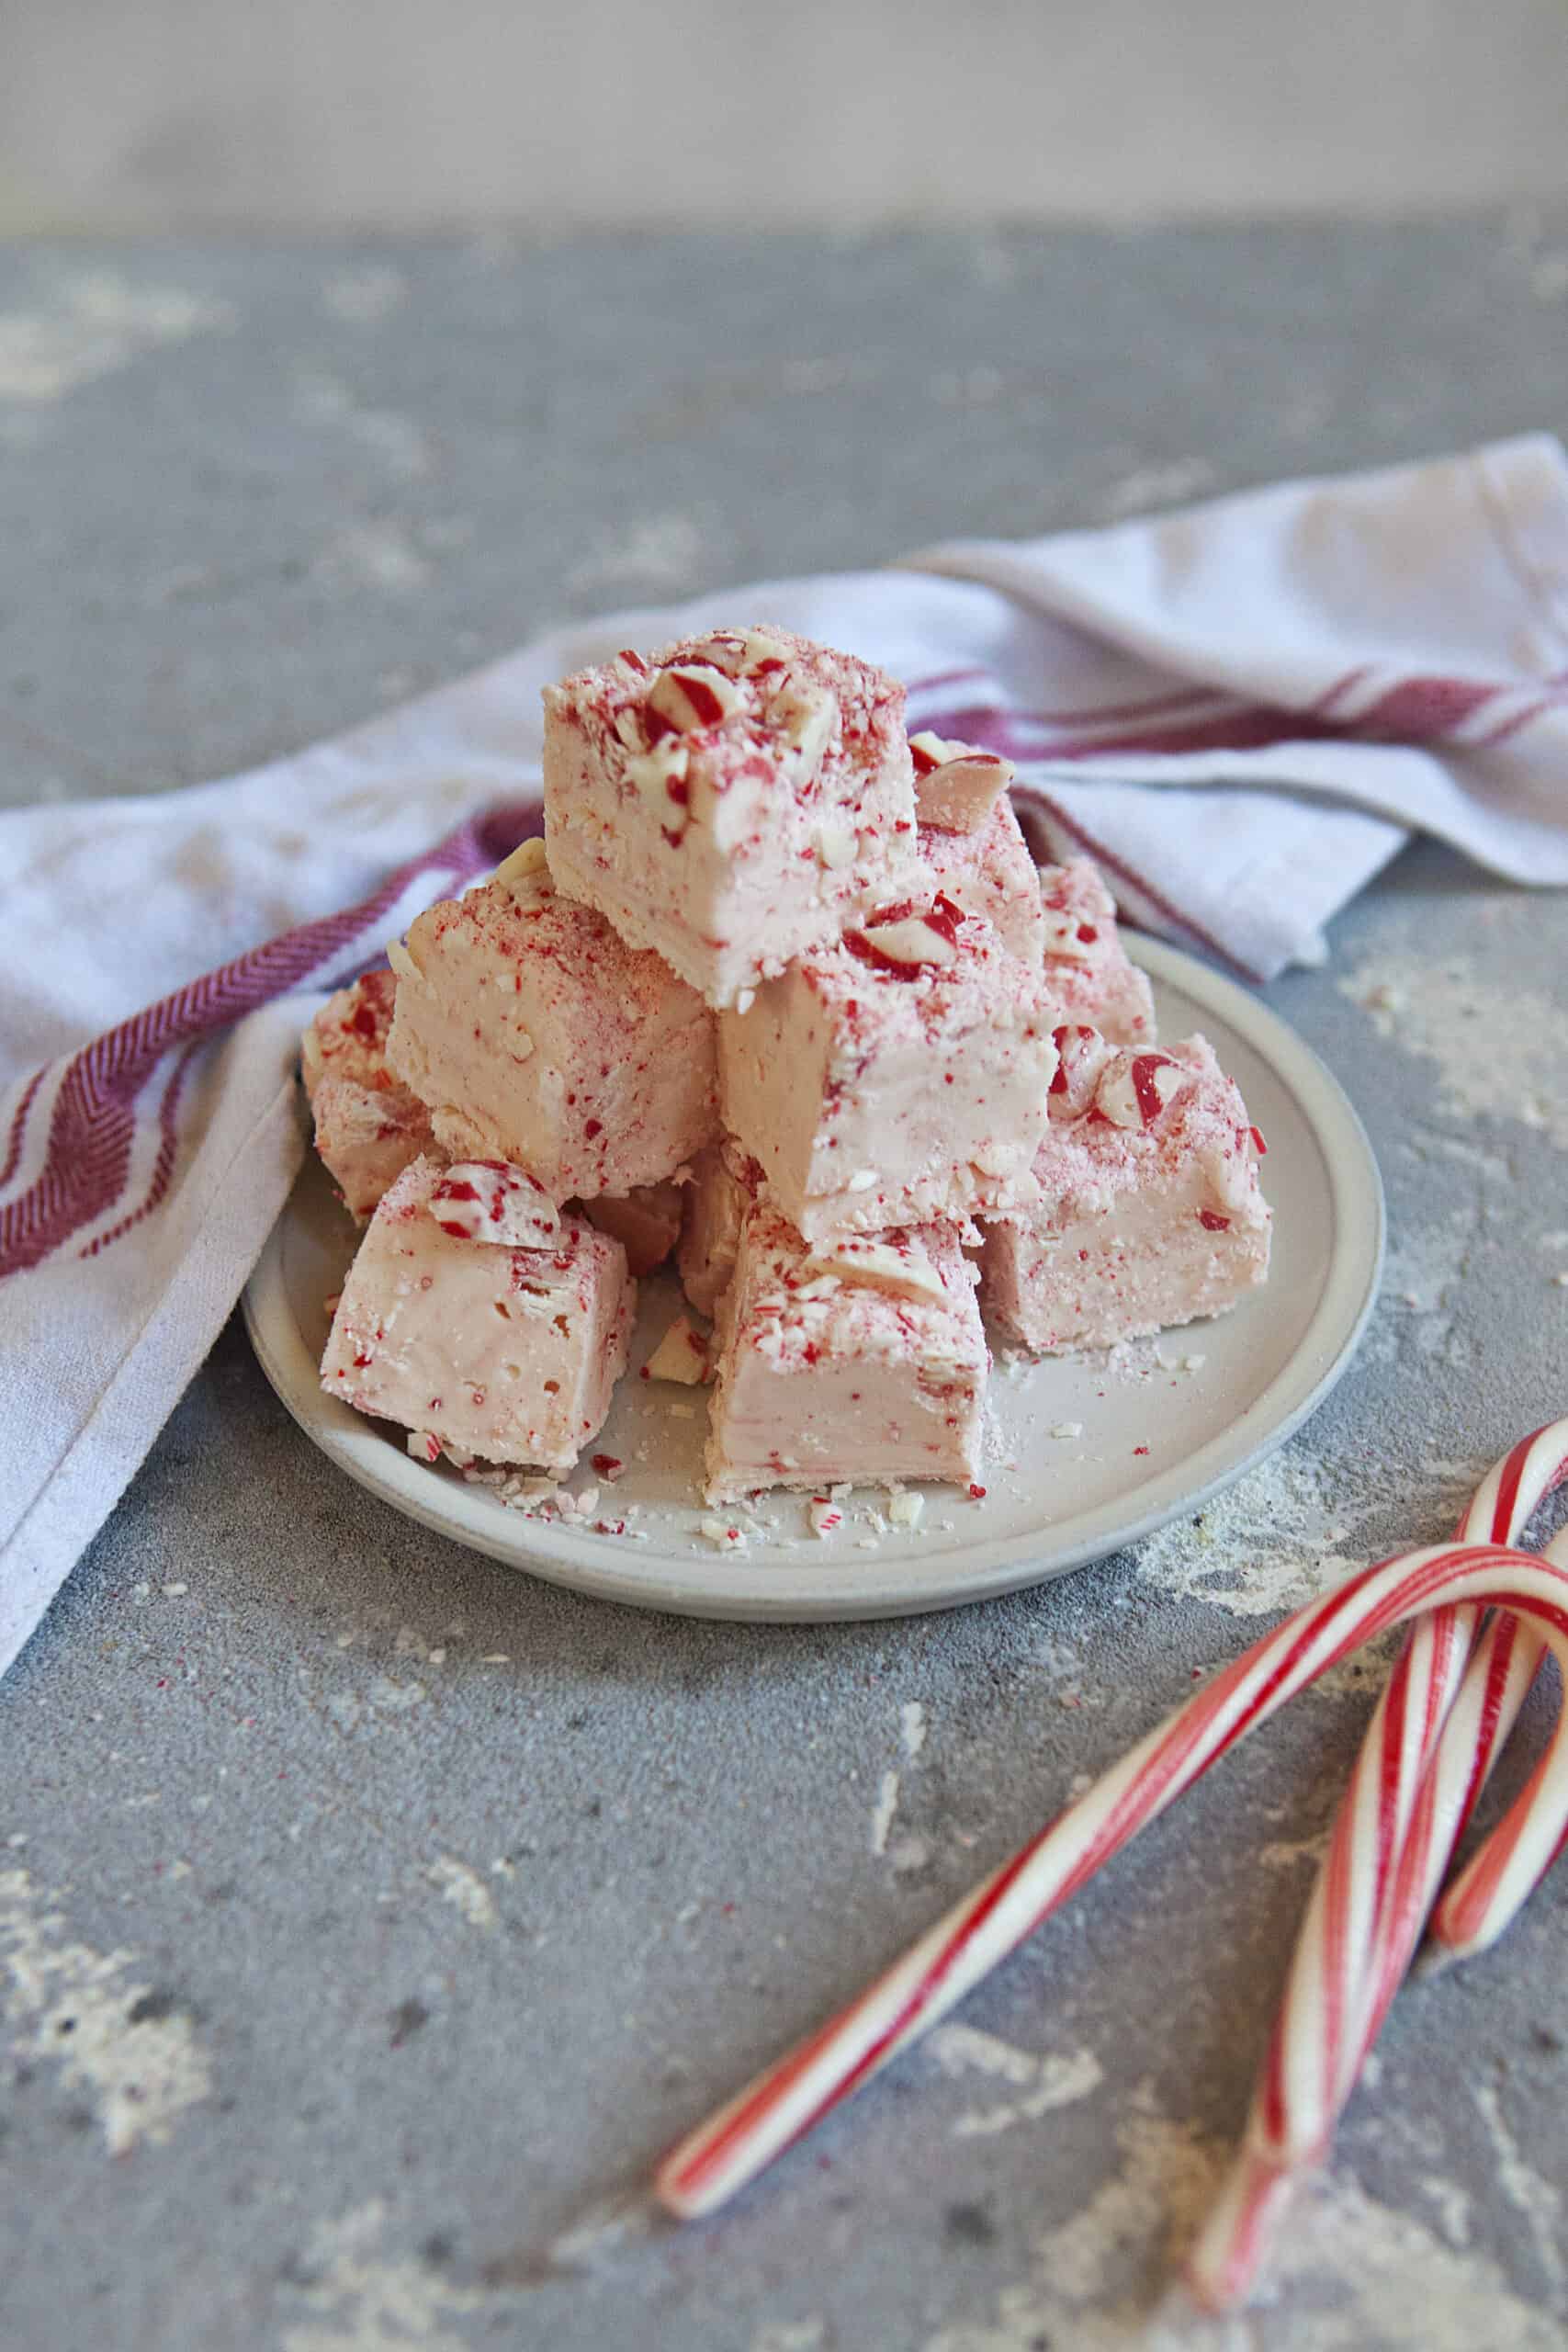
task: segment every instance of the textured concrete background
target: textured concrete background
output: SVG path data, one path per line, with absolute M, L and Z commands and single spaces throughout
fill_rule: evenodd
M 1566 1882 L 1550 1882 L 1494 1958 L 1404 1995 L 1261 2317 L 1216 2331 L 1156 2308 L 1169 2263 L 1235 2134 L 1322 1833 L 1375 1683 L 1345 1670 L 1221 1769 L 961 2011 L 728 2214 L 703 2227 L 550 2250 L 744 2073 L 811 2022 L 1277 1612 L 1382 1547 L 1444 1532 L 1465 1487 L 1512 1438 L 1568 1402 L 1561 1024 L 1568 904 L 1524 898 L 1421 849 L 1335 927 L 1333 964 L 1268 991 L 1336 1069 L 1370 1126 L 1389 1185 L 1393 1258 L 1361 1360 L 1303 1437 L 1198 1521 L 1038 1594 L 908 1623 L 759 1632 L 596 1607 L 459 1553 L 331 1476 L 282 1413 L 232 1327 L 0 1695 L 0 2345 L 141 2352 L 471 2352 L 494 2344 L 573 2352 L 1066 2352 L 1141 2343 L 1429 2352 L 1568 2345 Z M 1485 219 L 1427 229 L 578 245 L 32 252 L 0 255 L 0 742 L 9 798 L 173 786 L 275 752 L 503 647 L 561 611 L 771 571 L 870 561 L 949 533 L 1037 529 L 1291 471 L 1414 455 L 1529 425 L 1562 425 L 1568 221 Z

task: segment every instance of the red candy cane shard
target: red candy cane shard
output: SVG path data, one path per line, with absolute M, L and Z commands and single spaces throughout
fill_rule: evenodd
M 1199 2298 L 1217 2309 L 1243 2297 L 1265 2257 L 1270 2230 L 1302 2170 L 1321 2157 L 1407 1967 L 1457 1840 L 1545 1648 L 1536 1633 L 1509 1617 L 1496 1619 L 1466 1674 L 1480 1613 L 1475 1608 L 1438 1609 L 1416 1625 L 1370 1725 L 1303 1923 L 1237 2164 L 1191 2255 L 1189 2272 Z M 1568 1473 L 1568 1419 L 1546 1426 L 1515 1446 L 1483 1480 L 1459 1525 L 1461 1541 L 1509 1543 L 1517 1536 L 1539 1503 Z M 1495 1917 L 1506 1892 L 1520 1900 L 1544 1863 L 1528 1793 L 1449 1898 L 1462 1928 Z M 1516 1835 L 1506 1855 L 1500 1841 L 1512 1826 Z
M 1326 1668 L 1389 1626 L 1446 1604 L 1477 1606 L 1495 1601 L 1539 1621 L 1562 1656 L 1568 1658 L 1568 1572 L 1503 1546 L 1448 1545 L 1410 1553 L 1374 1565 L 1295 1614 L 1225 1669 L 1037 1837 L 938 1922 L 861 1996 L 671 2150 L 655 2175 L 655 2193 L 670 2211 L 690 2218 L 716 2207 L 931 2024 L 1225 1751 Z M 1567 1756 L 1540 1794 L 1540 1806 L 1568 1822 Z

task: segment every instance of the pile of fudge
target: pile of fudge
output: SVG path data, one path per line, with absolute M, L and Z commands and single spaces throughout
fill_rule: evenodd
M 337 1302 L 321 1374 L 327 1392 L 403 1428 L 415 1455 L 485 1476 L 508 1464 L 562 1478 L 599 1433 L 632 1351 L 637 1282 L 672 1258 L 685 1298 L 637 1376 L 709 1389 L 706 1500 L 852 1482 L 979 1481 L 991 1334 L 1031 1355 L 1111 1344 L 1224 1310 L 1267 1276 L 1271 1219 L 1258 1181 L 1262 1140 L 1204 1039 L 1157 1046 L 1150 989 L 1120 944 L 1111 898 L 1088 861 L 1036 868 L 1008 794 L 1013 771 L 997 754 L 906 729 L 903 687 L 865 662 L 777 628 L 719 629 L 647 656 L 628 650 L 545 692 L 544 838 L 526 841 L 483 883 L 419 916 L 383 967 L 333 998 L 306 1032 L 302 1062 L 320 1153 L 364 1233 Z

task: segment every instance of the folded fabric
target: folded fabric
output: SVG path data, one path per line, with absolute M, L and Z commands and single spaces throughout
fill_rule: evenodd
M 0 1408 L 8 1437 L 0 1498 L 0 1673 L 14 1657 L 136 1468 L 228 1314 L 295 1177 L 305 1144 L 292 1080 L 299 1030 L 322 989 L 367 965 L 425 902 L 464 885 L 536 824 L 541 685 L 628 642 L 647 646 L 716 621 L 766 619 L 847 647 L 908 682 L 911 724 L 1001 749 L 1021 763 L 1020 797 L 1042 854 L 1090 851 L 1134 919 L 1262 978 L 1324 953 L 1323 926 L 1416 829 L 1523 883 L 1568 882 L 1568 469 L 1555 441 L 1533 435 L 1447 460 L 1250 493 L 1158 519 L 1032 541 L 949 544 L 886 571 L 763 583 L 569 628 L 344 737 L 232 780 L 181 792 L 0 815 L 7 920 L 0 944 Z

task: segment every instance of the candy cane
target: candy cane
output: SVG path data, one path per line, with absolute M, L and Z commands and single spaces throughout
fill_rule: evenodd
M 1495 1620 L 1469 1669 L 1479 1612 L 1448 1608 L 1418 1623 L 1376 1708 L 1309 1903 L 1237 2161 L 1188 2262 L 1200 2300 L 1218 2308 L 1246 2296 L 1295 2177 L 1321 2158 L 1404 1973 L 1464 1824 L 1545 1649 L 1534 1633 L 1509 1616 Z M 1542 1498 L 1568 1474 L 1568 1419 L 1542 1428 L 1512 1449 L 1483 1480 L 1460 1522 L 1459 1541 L 1512 1543 Z M 1518 1900 L 1545 1866 L 1529 1807 L 1509 1818 L 1511 1884 L 1534 1865 Z M 1554 1545 L 1547 1555 L 1562 1565 L 1568 1555 Z
M 1443 1734 L 1435 1768 L 1440 1811 L 1457 1807 L 1460 1835 L 1503 1747 L 1546 1655 L 1547 1646 L 1533 1629 L 1500 1616 L 1488 1628 L 1473 1657 L 1458 1701 Z M 1466 1957 L 1494 1943 L 1555 1856 L 1512 1815 L 1495 1830 L 1438 1905 L 1430 1923 L 1434 1946 L 1452 1958 Z M 1535 1486 L 1537 1501 L 1568 1476 L 1568 1420 L 1545 1427 L 1521 1444 L 1492 1476 L 1498 1485 L 1497 1510 L 1489 1534 L 1499 1540 L 1510 1487 L 1517 1487 L 1522 1502 Z M 1526 1501 L 1514 1522 L 1515 1533 L 1535 1504 Z M 1559 1556 L 1555 1543 L 1548 1555 Z
M 1564 1651 L 1512 1615 L 1495 1620 L 1473 1661 L 1443 1730 L 1438 1758 L 1422 1782 L 1409 1838 L 1395 1865 L 1390 1910 L 1382 1926 L 1380 1952 L 1361 1993 L 1367 2014 L 1344 2046 L 1347 2054 L 1334 2093 L 1321 2101 L 1327 2118 L 1315 2146 L 1310 2137 L 1314 2091 L 1322 2078 L 1301 2046 L 1325 2041 L 1322 2014 L 1314 2019 L 1311 1966 L 1298 1977 L 1303 1953 L 1321 1950 L 1322 1922 L 1311 1912 L 1303 1927 L 1287 1996 L 1254 2101 L 1243 2146 L 1187 2260 L 1188 2277 L 1200 2301 L 1217 2312 L 1245 2299 L 1264 2263 L 1275 2231 L 1303 2172 L 1325 2154 L 1334 2122 L 1355 2085 L 1416 1945 L 1464 1821 L 1543 1656 L 1554 1648 L 1562 1665 Z M 1551 1788 L 1568 1753 L 1568 1711 L 1563 1711 L 1548 1749 L 1517 1800 L 1452 1892 L 1459 1895 L 1493 1852 L 1513 1863 L 1504 1925 L 1568 1841 Z M 1545 1557 L 1561 1571 L 1568 1567 L 1567 1531 L 1548 1546 Z M 1294 2053 L 1280 2049 L 1281 2030 L 1299 2040 Z
M 1450 1857 L 1545 1647 L 1517 1618 L 1496 1618 L 1472 1662 L 1479 1611 L 1439 1608 L 1417 1624 L 1377 1705 L 1309 1904 L 1235 2165 L 1190 2256 L 1190 2276 L 1202 2301 L 1219 2308 L 1247 2296 L 1295 2177 L 1320 2160 L 1404 1977 Z M 1460 1521 L 1459 1541 L 1513 1543 L 1540 1501 L 1568 1474 L 1568 1420 L 1555 1420 L 1519 1442 L 1487 1474 Z M 1538 1860 L 1519 1901 L 1542 1869 L 1528 1810 L 1512 1826 L 1511 1883 Z M 1546 1555 L 1562 1565 L 1568 1555 L 1556 1544 Z
M 1387 1627 L 1437 1607 L 1496 1603 L 1540 1621 L 1562 1657 L 1568 1661 L 1568 1573 L 1508 1547 L 1445 1545 L 1401 1555 L 1368 1568 L 1301 1611 L 1245 1654 L 1114 1767 L 1087 1793 L 949 1912 L 862 1995 L 675 2146 L 657 2169 L 654 2194 L 677 2216 L 695 2217 L 724 2201 L 930 2026 L 1239 1739 L 1322 1672 Z M 1568 1759 L 1554 1761 L 1532 1801 L 1559 1825 L 1568 1820 Z

